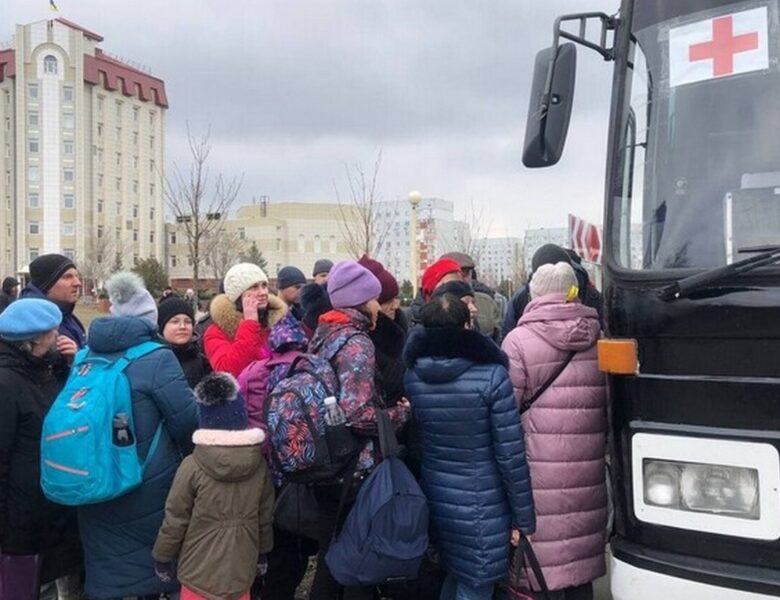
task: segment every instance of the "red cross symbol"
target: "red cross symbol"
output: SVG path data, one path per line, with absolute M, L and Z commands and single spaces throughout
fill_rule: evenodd
M 758 49 L 759 40 L 758 33 L 754 32 L 735 36 L 733 34 L 733 20 L 731 15 L 712 20 L 713 41 L 691 45 L 689 49 L 689 58 L 691 62 L 709 59 L 713 59 L 713 76 L 719 76 L 728 75 L 734 72 L 734 56 L 739 53 Z

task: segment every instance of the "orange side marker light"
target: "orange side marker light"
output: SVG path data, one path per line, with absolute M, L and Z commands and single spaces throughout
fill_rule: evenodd
M 600 371 L 611 374 L 628 375 L 638 374 L 639 368 L 637 343 L 635 339 L 603 339 L 598 341 L 597 349 L 598 355 L 598 366 Z

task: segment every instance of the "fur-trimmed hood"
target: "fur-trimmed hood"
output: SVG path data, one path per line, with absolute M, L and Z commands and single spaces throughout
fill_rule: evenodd
M 456 378 L 474 364 L 495 364 L 508 367 L 508 358 L 491 339 L 476 331 L 457 328 L 426 328 L 418 327 L 411 333 L 404 349 L 404 361 L 408 369 L 414 369 L 420 378 L 430 381 L 446 381 Z
M 238 431 L 234 431 L 207 429 L 199 429 L 194 432 L 192 439 L 196 447 L 193 453 L 193 457 L 197 464 L 213 479 L 232 482 L 245 480 L 250 477 L 260 468 L 263 461 L 260 448 L 265 439 L 263 431 L 257 428 Z
M 228 337 L 233 338 L 244 315 L 236 308 L 235 304 L 224 294 L 221 294 L 213 298 L 209 310 L 212 322 L 220 328 Z M 284 301 L 274 295 L 269 293 L 268 300 L 268 323 L 269 327 L 273 327 L 287 312 L 288 308 Z

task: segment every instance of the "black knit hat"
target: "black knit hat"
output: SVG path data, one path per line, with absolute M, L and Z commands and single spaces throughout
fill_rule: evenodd
M 555 264 L 559 262 L 564 262 L 570 264 L 571 260 L 569 255 L 565 249 L 555 244 L 546 244 L 537 249 L 532 258 L 532 272 L 535 272 L 541 265 L 548 264 Z
M 76 268 L 74 263 L 70 259 L 63 255 L 59 254 L 46 254 L 38 257 L 30 263 L 29 268 L 32 286 L 33 285 L 45 294 L 52 288 L 66 271 L 72 268 Z
M 463 298 L 465 296 L 474 296 L 474 291 L 471 285 L 465 281 L 453 280 L 437 287 L 433 292 L 432 297 L 442 296 L 446 294 L 452 294 L 459 298 Z
M 161 334 L 168 321 L 180 314 L 186 314 L 194 323 L 194 312 L 193 305 L 189 302 L 177 297 L 170 297 L 158 305 L 158 326 Z
M 279 271 L 277 277 L 277 289 L 282 290 L 295 285 L 305 285 L 307 282 L 305 275 L 301 270 L 293 266 L 286 266 Z

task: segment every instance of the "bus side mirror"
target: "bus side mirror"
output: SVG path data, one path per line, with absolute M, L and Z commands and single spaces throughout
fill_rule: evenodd
M 556 55 L 553 47 L 542 50 L 536 56 L 526 130 L 522 161 L 525 166 L 533 168 L 551 166 L 557 163 L 561 157 L 567 133 L 571 113 L 576 73 L 576 49 L 574 44 L 567 43 L 558 47 Z

